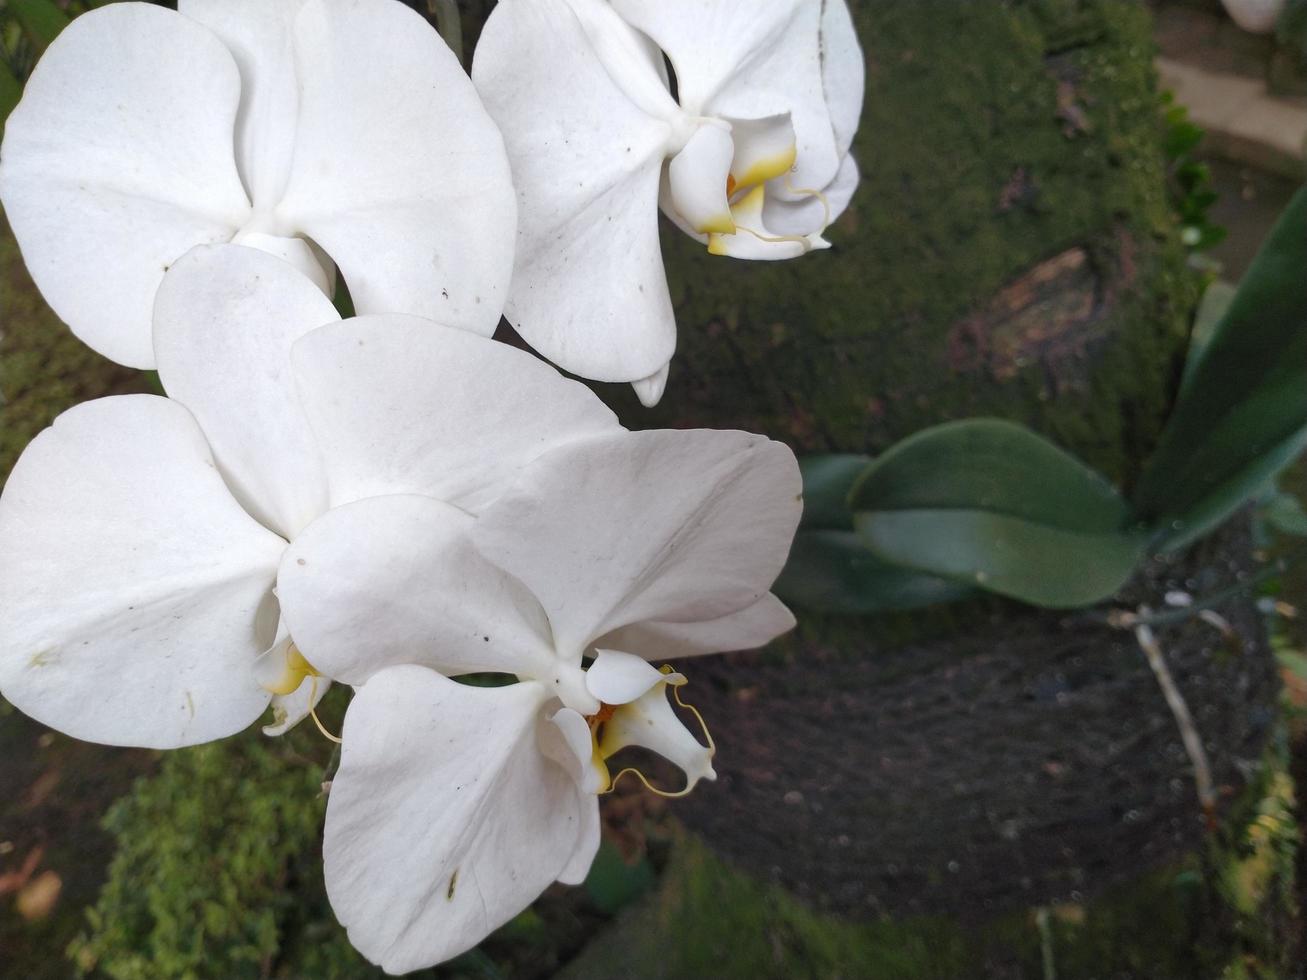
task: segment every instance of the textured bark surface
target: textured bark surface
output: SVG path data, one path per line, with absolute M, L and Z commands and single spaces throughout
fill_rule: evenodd
M 1086 902 L 1202 846 L 1207 830 L 1177 726 L 1131 632 L 1111 629 L 1083 615 L 1010 611 L 947 639 L 850 656 L 812 629 L 801 629 L 782 663 L 772 654 L 753 654 L 687 664 L 694 686 L 686 695 L 711 721 L 719 747 L 717 783 L 695 791 L 676 811 L 737 866 L 785 887 L 814 906 L 859 918 L 942 914 L 970 926 L 1028 906 Z M 1224 817 L 1255 786 L 1275 723 L 1279 681 L 1258 614 L 1246 598 L 1222 608 L 1235 634 L 1231 640 L 1199 619 L 1157 633 L 1210 756 Z M 1247 537 L 1236 534 L 1197 552 L 1181 566 L 1156 569 L 1123 598 L 1137 602 L 1180 587 L 1209 591 L 1247 572 Z
M 1112 0 L 1049 0 L 1013 4 L 851 0 L 868 63 L 867 97 L 855 149 L 864 177 L 853 204 L 830 232 L 833 249 L 781 264 L 716 259 L 665 222 L 664 252 L 680 325 L 679 348 L 666 397 L 656 412 L 643 412 L 621 388 L 611 394 L 629 425 L 736 425 L 785 439 L 799 451 L 878 451 L 926 425 L 969 415 L 999 415 L 1029 424 L 1126 482 L 1156 435 L 1173 388 L 1194 292 L 1167 203 L 1147 12 L 1137 4 Z

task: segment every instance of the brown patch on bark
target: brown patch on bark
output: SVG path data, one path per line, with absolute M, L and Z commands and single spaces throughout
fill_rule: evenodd
M 1050 393 L 1086 382 L 1092 364 L 1091 349 L 1107 336 L 1111 316 L 1123 291 L 1136 279 L 1135 243 L 1127 231 L 1118 230 L 1112 263 L 1107 269 L 1087 247 L 1075 245 L 1039 263 L 1002 288 L 981 311 L 956 323 L 948 335 L 946 354 L 947 366 L 956 374 L 984 374 L 997 382 L 1009 382 L 1030 366 L 1042 367 Z

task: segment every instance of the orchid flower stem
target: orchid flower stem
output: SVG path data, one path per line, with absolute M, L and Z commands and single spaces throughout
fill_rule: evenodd
M 1179 729 L 1184 747 L 1194 768 L 1194 780 L 1201 807 L 1210 824 L 1214 817 L 1217 797 L 1206 752 L 1186 702 L 1167 667 L 1164 655 L 1149 625 L 1142 621 L 1134 629 L 1136 638 L 1158 682 Z M 1140 607 L 1141 619 L 1147 612 L 1147 607 Z
M 461 19 L 456 0 L 428 0 L 428 9 L 436 18 L 439 31 L 459 62 L 463 64 L 463 51 L 461 25 Z
M 1056 970 L 1050 912 L 1048 906 L 1041 906 L 1035 912 L 1035 924 L 1040 936 L 1041 954 L 1044 980 L 1056 980 Z

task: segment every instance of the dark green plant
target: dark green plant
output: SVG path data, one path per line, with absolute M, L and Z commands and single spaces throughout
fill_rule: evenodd
M 1218 198 L 1209 166 L 1198 157 L 1197 152 L 1206 132 L 1191 120 L 1185 107 L 1176 103 L 1172 93 L 1166 92 L 1163 96 L 1165 134 L 1163 142 L 1163 151 L 1167 168 L 1168 191 L 1181 226 L 1181 240 L 1193 252 L 1200 252 L 1211 248 L 1223 241 L 1227 233 L 1226 229 L 1210 220 L 1208 214 Z
M 1179 549 L 1208 533 L 1271 487 L 1273 478 L 1307 446 L 1307 189 L 1296 194 L 1233 296 L 1216 291 L 1200 312 L 1177 400 L 1131 499 L 1124 499 L 1105 478 L 1025 427 L 993 419 L 971 419 L 933 427 L 906 439 L 875 460 L 844 456 L 807 459 L 804 471 L 810 512 L 777 592 L 799 605 L 835 612 L 865 612 L 921 605 L 922 589 L 944 583 L 990 591 L 1045 607 L 1081 607 L 1109 598 L 1129 579 L 1145 555 Z M 1291 505 L 1281 502 L 1274 513 L 1292 524 Z

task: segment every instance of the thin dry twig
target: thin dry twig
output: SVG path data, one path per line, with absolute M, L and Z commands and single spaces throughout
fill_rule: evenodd
M 1214 821 L 1217 796 L 1206 752 L 1187 705 L 1168 668 L 1161 648 L 1147 622 L 1139 622 L 1134 629 L 1136 638 L 1158 682 L 1179 729 L 1183 745 L 1193 766 L 1195 784 L 1201 806 L 1210 826 Z M 1147 607 L 1140 607 L 1140 620 L 1148 616 Z

